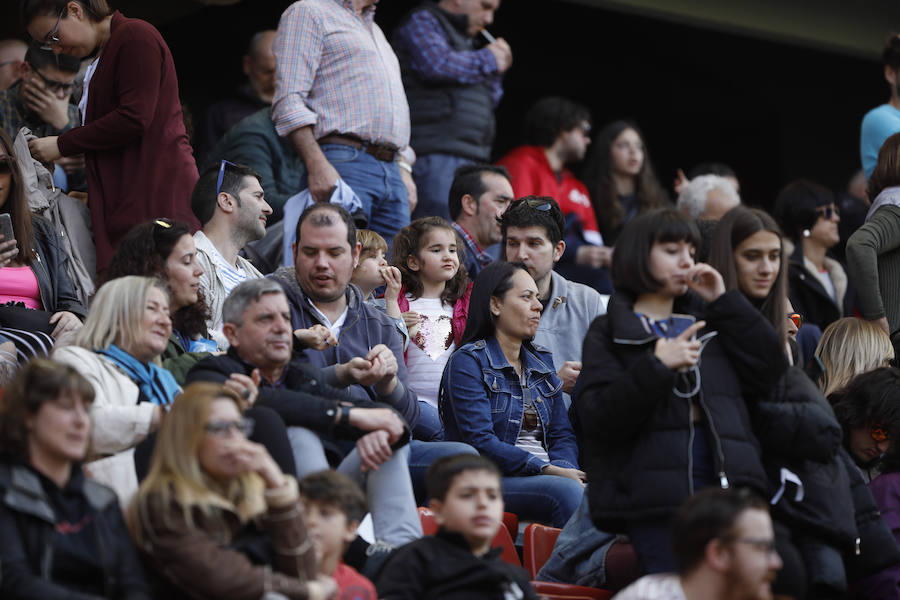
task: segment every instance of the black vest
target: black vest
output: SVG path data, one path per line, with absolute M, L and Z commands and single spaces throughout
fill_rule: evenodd
M 444 153 L 481 161 L 488 161 L 495 133 L 495 122 L 491 86 L 487 83 L 468 85 L 452 83 L 430 83 L 422 81 L 411 69 L 408 56 L 398 56 L 410 111 L 411 125 L 411 137 L 410 144 L 417 154 Z M 447 35 L 450 46 L 457 51 L 474 51 L 473 41 L 466 33 L 466 19 L 449 14 L 429 1 L 412 11 L 427 10 L 435 16 Z

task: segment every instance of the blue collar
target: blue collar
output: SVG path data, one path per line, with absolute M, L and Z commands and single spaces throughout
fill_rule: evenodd
M 523 368 L 526 374 L 526 380 L 530 380 L 534 374 L 544 375 L 555 372 L 553 368 L 549 366 L 539 357 L 534 352 L 529 344 L 523 343 L 521 349 L 521 356 L 523 364 Z M 514 369 L 503 353 L 496 336 L 485 339 L 485 350 L 491 367 L 495 369 Z

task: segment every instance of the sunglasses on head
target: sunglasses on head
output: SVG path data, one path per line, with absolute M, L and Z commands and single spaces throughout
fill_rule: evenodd
M 220 165 L 217 178 L 216 193 L 216 198 L 221 191 L 221 189 L 226 169 L 226 165 L 230 165 L 236 168 L 236 164 L 226 160 L 222 158 Z
M 830 205 L 818 207 L 814 210 L 822 216 L 827 220 L 830 220 L 835 215 L 839 216 L 839 210 L 837 206 L 831 203 Z
M 891 440 L 891 436 L 887 429 L 882 426 L 878 426 L 871 428 L 870 433 L 871 438 L 877 443 Z
M 549 212 L 552 207 L 550 203 L 545 198 L 537 197 L 530 197 L 519 200 L 524 203 L 529 207 L 539 211 L 545 212 Z
M 797 329 L 801 327 L 803 322 L 801 314 L 796 312 L 787 313 L 787 317 L 791 320 Z

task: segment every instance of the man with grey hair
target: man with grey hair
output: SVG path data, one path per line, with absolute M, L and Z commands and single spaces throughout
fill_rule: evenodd
M 344 389 L 333 387 L 320 368 L 300 361 L 291 361 L 293 335 L 288 304 L 282 287 L 270 279 L 254 279 L 238 284 L 226 300 L 223 309 L 223 331 L 231 346 L 226 354 L 207 358 L 197 363 L 188 374 L 186 382 L 211 381 L 241 388 L 244 396 L 252 400 L 254 386 L 259 390 L 256 402 L 277 412 L 287 425 L 299 477 L 311 472 L 329 468 L 329 455 L 339 463 L 337 470 L 354 479 L 367 491 L 376 539 L 393 546 L 399 546 L 421 536 L 407 461 L 408 454 L 409 428 L 398 412 L 388 405 L 354 398 Z M 365 359 L 354 358 L 334 367 L 340 381 L 354 381 L 366 370 Z
M 740 204 L 740 199 L 733 183 L 724 177 L 713 175 L 701 175 L 689 181 L 678 196 L 677 208 L 693 219 L 705 221 L 718 221 L 728 211 Z

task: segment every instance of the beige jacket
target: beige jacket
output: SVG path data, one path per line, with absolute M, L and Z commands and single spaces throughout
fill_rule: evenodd
M 99 354 L 81 347 L 70 346 L 55 349 L 52 359 L 72 366 L 89 381 L 94 390 L 95 398 L 90 411 L 92 423 L 91 445 L 85 469 L 93 480 L 108 486 L 116 491 L 122 505 L 126 506 L 137 489 L 138 483 L 134 465 L 133 448 L 147 437 L 156 405 L 146 402 L 138 404 L 139 392 L 138 386 L 112 362 Z

